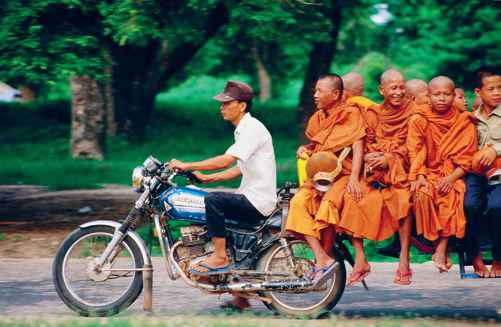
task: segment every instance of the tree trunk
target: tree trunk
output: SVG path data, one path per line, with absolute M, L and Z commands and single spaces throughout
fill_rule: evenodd
M 107 133 L 108 136 L 117 136 L 117 122 L 115 116 L 115 110 L 113 88 L 113 71 L 112 67 L 113 63 L 109 51 L 106 51 L 106 59 L 109 65 L 105 69 L 105 73 L 106 79 L 103 84 L 104 86 L 104 103 L 106 115 L 106 119 Z
M 252 46 L 252 51 L 258 73 L 259 89 L 259 99 L 261 103 L 268 101 L 270 99 L 272 90 L 272 84 L 270 76 L 265 67 L 262 61 L 256 46 Z
M 100 160 L 104 158 L 105 149 L 106 131 L 104 104 L 102 90 L 99 84 L 94 80 L 86 75 L 79 77 L 74 77 L 70 79 L 70 87 L 72 94 L 72 122 L 71 145 L 71 151 L 73 158 L 98 159 Z
M 126 45 L 122 46 L 110 41 L 108 45 L 110 55 L 113 63 L 112 68 L 113 104 L 114 108 L 113 113 L 117 134 L 124 134 L 132 141 L 140 141 L 144 139 L 147 125 L 153 111 L 156 95 L 165 85 L 167 80 L 184 68 L 211 37 L 213 37 L 228 20 L 228 12 L 223 2 L 219 2 L 209 13 L 200 40 L 182 43 L 167 53 L 167 40 L 151 40 L 143 46 Z
M 115 121 L 115 134 L 126 135 L 131 142 L 144 140 L 147 123 L 153 111 L 156 93 L 158 92 L 158 80 L 161 73 L 161 69 L 156 61 L 156 56 L 159 51 L 160 43 L 152 40 L 149 44 L 143 47 L 128 45 L 122 46 L 116 45 L 110 46 L 110 54 L 113 60 L 111 84 L 112 88 L 111 96 L 114 112 L 107 117 Z
M 315 42 L 309 54 L 309 62 L 305 76 L 302 89 L 300 94 L 300 98 L 298 110 L 298 119 L 302 130 L 311 114 L 314 112 L 315 108 L 313 97 L 313 92 L 317 79 L 323 74 L 328 73 L 333 59 L 336 53 L 338 36 L 341 24 L 341 18 L 342 6 L 339 1 L 332 1 L 332 7 L 325 14 L 331 22 L 332 26 L 330 33 L 331 39 L 327 42 Z

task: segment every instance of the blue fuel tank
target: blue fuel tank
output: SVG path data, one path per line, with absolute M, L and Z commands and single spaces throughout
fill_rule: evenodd
M 161 202 L 169 215 L 171 219 L 188 221 L 196 223 L 206 223 L 204 198 L 208 193 L 196 187 L 190 186 L 186 187 L 175 187 L 163 192 L 160 196 Z

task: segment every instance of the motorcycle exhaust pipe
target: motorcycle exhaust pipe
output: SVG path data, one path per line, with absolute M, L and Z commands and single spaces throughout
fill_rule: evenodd
M 244 292 L 267 291 L 275 291 L 280 290 L 284 291 L 288 290 L 307 289 L 314 285 L 310 280 L 300 280 L 288 281 L 268 281 L 260 283 L 251 283 L 245 282 L 218 286 L 219 291 Z

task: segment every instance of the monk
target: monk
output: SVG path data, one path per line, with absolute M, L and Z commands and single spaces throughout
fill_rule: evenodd
M 429 104 L 428 91 L 428 86 L 426 82 L 422 80 L 418 79 L 413 79 L 405 82 L 405 89 L 406 97 L 408 101 L 412 101 L 415 105 L 419 106 L 422 105 Z
M 361 200 L 357 201 L 351 197 L 345 196 L 343 209 L 337 230 L 351 234 L 355 253 L 355 263 L 353 271 L 348 279 L 348 286 L 362 280 L 370 271 L 370 266 L 364 255 L 363 246 L 363 239 L 382 241 L 399 231 L 401 247 L 400 256 L 400 262 L 394 280 L 396 284 L 407 285 L 411 283 L 411 272 L 409 262 L 409 245 L 412 225 L 409 217 L 410 205 L 410 196 L 407 175 L 408 165 L 406 142 L 408 121 L 410 116 L 410 110 L 405 99 L 405 78 L 398 70 L 390 69 L 383 73 L 380 80 L 379 92 L 384 98 L 383 103 L 369 108 L 366 117 L 368 127 L 364 153 L 365 175 L 362 181 L 362 189 L 364 194 Z
M 480 277 L 501 277 L 501 179 L 499 173 L 501 169 L 501 73 L 492 71 L 484 71 L 479 73 L 477 84 L 475 91 L 476 95 L 481 99 L 481 104 L 474 114 L 478 120 L 477 125 L 478 144 L 481 149 L 477 158 L 479 168 L 474 168 L 476 159 L 472 161 L 472 168 L 476 174 L 466 174 L 467 190 L 464 203 L 467 219 L 466 243 L 468 257 L 472 259 L 475 273 Z M 481 226 L 487 227 L 491 235 L 493 263 L 490 272 L 484 262 L 479 247 Z
M 365 111 L 371 106 L 375 105 L 376 103 L 364 96 L 364 79 L 362 75 L 356 72 L 351 72 L 342 76 L 344 87 L 344 94 L 347 104 L 354 104 L 358 106 Z
M 455 95 L 453 105 L 456 109 L 462 112 L 464 111 L 468 111 L 468 105 L 464 90 L 461 88 L 455 88 L 454 93 L 455 91 Z
M 337 222 L 339 216 L 338 207 L 331 207 L 327 205 L 331 202 L 322 201 L 330 193 L 329 201 L 337 201 L 336 205 L 340 206 L 343 193 L 347 192 L 355 197 L 361 197 L 359 177 L 362 162 L 363 140 L 365 133 L 365 125 L 358 108 L 346 104 L 343 99 L 343 83 L 340 76 L 333 74 L 322 77 L 317 81 L 314 94 L 314 98 L 317 110 L 308 121 L 305 133 L 311 143 L 298 147 L 297 156 L 308 155 L 324 151 L 329 151 L 337 155 L 346 147 L 352 147 L 352 154 L 343 161 L 343 171 L 327 193 L 320 192 L 315 189 L 312 180 L 306 180 L 291 201 L 286 229 L 302 236 L 310 246 L 316 258 L 315 279 L 327 274 L 334 265 L 332 250 L 335 234 L 334 226 Z
M 453 108 L 454 92 L 455 86 L 452 80 L 443 76 L 439 76 L 432 79 L 429 83 L 430 106 L 426 106 L 412 116 L 409 122 L 407 144 L 411 165 L 409 175 L 413 197 L 417 233 L 422 235 L 430 241 L 436 241 L 435 252 L 432 257 L 433 262 L 440 272 L 447 272 L 453 266 L 448 259 L 447 252 L 448 239 L 452 236 L 463 238 L 465 234 L 466 219 L 463 207 L 465 188 L 463 177 L 466 171 L 470 169 L 472 157 L 477 149 L 477 138 L 473 115 L 468 112 L 459 112 Z

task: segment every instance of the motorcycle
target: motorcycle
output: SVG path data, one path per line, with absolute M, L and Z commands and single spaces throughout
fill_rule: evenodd
M 80 225 L 60 245 L 53 264 L 53 279 L 57 293 L 68 307 L 83 316 L 110 316 L 118 313 L 132 304 L 143 290 L 143 274 L 153 274 L 152 261 L 148 249 L 136 230 L 145 219 L 153 223 L 169 279 L 174 280 L 181 278 L 187 285 L 212 294 L 230 293 L 261 300 L 265 306 L 279 314 L 294 316 L 318 317 L 330 311 L 338 302 L 344 291 L 346 279 L 345 259 L 352 264 L 353 259 L 341 240 L 335 243 L 333 252 L 337 265 L 332 274 L 320 285 L 313 285 L 310 276 L 315 265 L 313 252 L 304 240 L 291 237 L 284 230 L 288 207 L 294 184 L 288 183 L 278 190 L 279 203 L 273 213 L 259 225 L 246 225 L 241 222 L 227 220 L 227 251 L 233 266 L 228 273 L 201 277 L 190 275 L 189 267 L 213 253 L 213 245 L 207 235 L 204 202 L 205 191 L 193 185 L 199 181 L 192 172 L 173 169 L 151 156 L 144 161 L 143 165 L 135 168 L 132 175 L 133 187 L 140 195 L 124 221 L 97 220 Z M 176 242 L 170 222 L 189 222 L 188 226 L 180 228 L 181 237 Z M 178 186 L 174 180 L 180 177 L 187 182 L 187 186 Z

